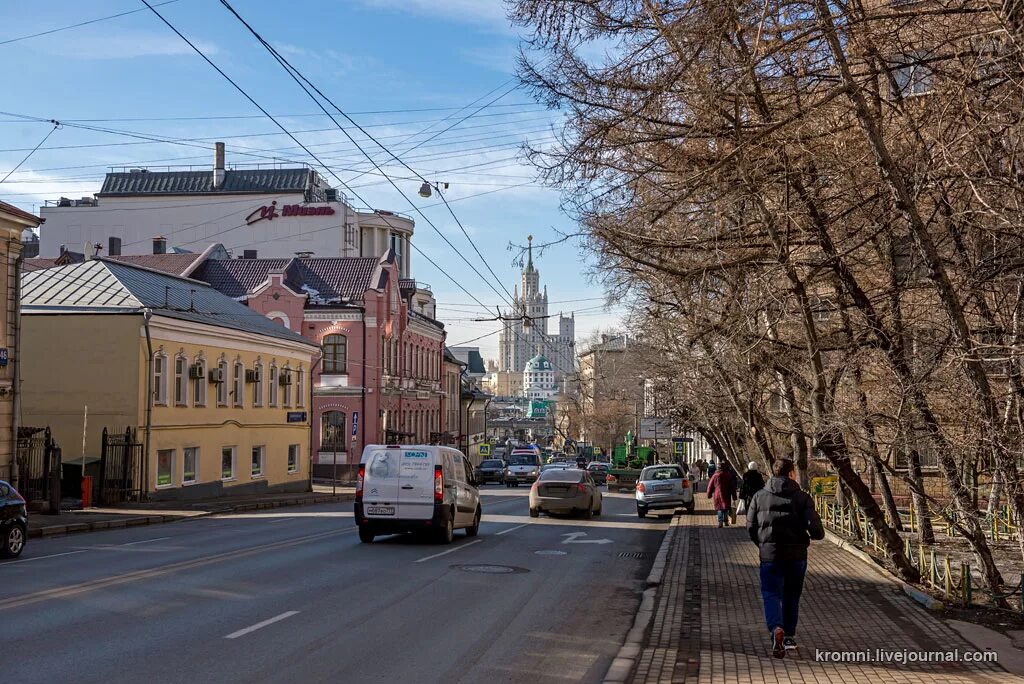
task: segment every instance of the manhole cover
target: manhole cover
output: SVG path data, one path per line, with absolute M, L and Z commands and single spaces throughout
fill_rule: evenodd
M 553 556 L 562 556 L 567 555 L 567 552 L 558 550 L 539 550 L 534 552 L 536 555 Z
M 646 552 L 620 552 L 618 555 L 619 558 L 646 559 L 651 555 Z
M 530 572 L 526 569 L 512 566 L 485 564 L 477 564 L 473 565 L 452 565 L 451 568 L 463 571 L 484 574 L 513 574 Z

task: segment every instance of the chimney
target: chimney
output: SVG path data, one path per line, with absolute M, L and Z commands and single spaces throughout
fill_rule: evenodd
M 62 255 L 67 251 L 66 245 L 62 244 L 61 244 L 59 248 L 59 254 Z
M 119 256 L 122 254 L 121 249 L 122 242 L 121 238 L 111 236 L 108 239 L 108 256 Z
M 222 142 L 215 142 L 215 153 L 213 173 L 213 188 L 218 189 L 222 188 L 225 180 L 225 144 Z
M 313 251 L 300 251 L 296 252 L 296 256 L 300 259 L 308 259 L 312 257 L 314 253 Z
M 153 239 L 153 248 L 152 252 L 154 255 L 167 254 L 167 241 L 165 237 L 157 235 Z
M 257 250 L 251 249 L 244 249 L 242 259 L 257 259 Z

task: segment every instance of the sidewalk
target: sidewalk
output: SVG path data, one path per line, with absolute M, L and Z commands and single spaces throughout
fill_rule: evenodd
M 673 522 L 662 582 L 657 589 L 651 621 L 629 682 L 679 682 L 712 684 L 882 682 L 917 684 L 973 682 L 1024 682 L 991 663 L 926 663 L 864 662 L 828 662 L 816 660 L 817 652 L 866 652 L 876 657 L 877 651 L 978 651 L 980 646 L 968 642 L 944 622 L 905 596 L 899 588 L 865 563 L 829 542 L 812 543 L 798 629 L 799 650 L 780 660 L 771 657 L 759 589 L 757 547 L 749 541 L 741 516 L 737 526 L 718 529 L 709 500 L 699 495 L 695 514 L 678 516 Z
M 313 492 L 233 497 L 224 497 L 216 499 L 184 502 L 149 502 L 138 504 L 128 504 L 114 508 L 94 508 L 63 512 L 58 515 L 34 514 L 29 516 L 28 537 L 50 536 L 89 531 L 162 523 L 223 513 L 337 502 L 346 502 L 354 499 L 354 487 L 338 487 L 336 496 L 331 494 L 331 487 L 315 485 Z

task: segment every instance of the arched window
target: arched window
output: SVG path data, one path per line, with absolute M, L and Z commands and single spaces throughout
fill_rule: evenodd
M 346 420 L 346 414 L 341 411 L 332 410 L 323 412 L 321 419 L 321 438 L 320 451 L 336 451 L 340 452 L 345 450 L 346 442 L 346 432 L 345 428 Z
M 222 358 L 218 363 L 218 368 L 219 374 L 216 391 L 217 395 L 217 406 L 227 406 L 228 384 L 227 386 L 228 371 L 227 362 Z
M 180 354 L 175 357 L 174 376 L 174 400 L 176 406 L 187 406 L 187 358 Z
M 325 337 L 323 341 L 323 372 L 330 374 L 347 374 L 347 339 L 345 335 L 333 334 Z
M 264 367 L 262 361 L 257 361 L 254 366 L 253 399 L 253 407 L 262 407 L 264 402 Z
M 195 370 L 190 373 L 192 377 L 193 387 L 193 406 L 198 407 L 206 407 L 207 379 L 207 365 L 205 359 L 201 356 L 197 357 L 193 366 Z
M 244 365 L 240 360 L 236 360 L 233 366 L 232 387 L 232 398 L 234 407 L 243 407 L 244 403 L 243 399 L 244 385 Z
M 293 377 L 290 365 L 286 364 L 282 369 L 281 378 L 281 382 L 283 397 L 283 407 L 291 407 L 292 388 L 291 384 L 293 380 Z
M 275 362 L 271 362 L 269 369 L 268 381 L 269 385 L 269 395 L 268 406 L 273 407 L 277 407 L 278 401 L 278 369 Z
M 168 405 L 168 359 L 166 354 L 159 352 L 154 355 L 153 366 L 153 383 L 152 387 L 153 395 L 153 400 L 155 404 Z

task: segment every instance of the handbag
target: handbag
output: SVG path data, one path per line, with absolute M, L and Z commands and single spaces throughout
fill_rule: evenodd
M 736 508 L 736 515 L 746 515 L 746 503 L 745 499 L 740 499 Z

